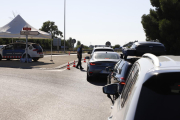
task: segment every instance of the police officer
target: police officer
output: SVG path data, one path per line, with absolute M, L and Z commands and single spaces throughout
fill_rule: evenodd
M 78 69 L 79 69 L 78 65 L 79 67 L 80 65 L 80 69 L 85 69 L 83 68 L 82 68 L 81 64 L 82 56 L 82 52 L 83 44 L 81 44 L 81 45 L 78 49 L 77 51 L 78 63 L 76 67 Z

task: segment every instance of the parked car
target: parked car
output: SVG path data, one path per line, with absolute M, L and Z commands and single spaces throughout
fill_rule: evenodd
M 124 48 L 122 51 L 125 59 L 126 58 L 128 57 L 126 56 L 141 56 L 146 53 L 151 53 L 155 55 L 165 55 L 166 51 L 165 47 L 162 43 L 158 42 L 134 42 L 131 47 L 132 48 Z
M 91 58 L 94 52 L 99 52 L 103 51 L 114 52 L 113 48 L 109 47 L 93 47 L 95 48 L 91 51 L 93 52 L 88 52 L 88 54 L 91 54 L 90 57 Z
M 134 63 L 128 75 L 126 83 L 120 95 L 116 100 L 112 110 L 111 114 L 108 120 L 180 120 L 179 112 L 180 110 L 180 81 L 179 77 L 180 71 L 180 56 L 160 56 L 158 57 L 152 54 L 144 54 L 141 58 Z M 115 94 L 119 93 L 119 84 L 115 83 L 116 84 L 110 84 L 103 87 L 103 92 L 106 94 L 116 95 Z
M 14 42 L 16 43 L 12 43 L 7 45 L 0 49 L 0 60 L 3 59 L 8 59 L 6 60 L 15 59 L 25 58 L 26 56 L 25 50 L 26 46 L 26 43 L 24 42 Z M 38 44 L 34 43 L 30 43 L 29 41 L 28 46 L 28 57 L 34 59 L 32 60 L 36 61 L 40 58 L 43 58 L 44 56 L 42 47 Z
M 107 84 L 112 84 L 116 83 L 120 84 L 120 88 L 121 90 L 120 90 L 121 92 L 123 88 L 126 82 L 127 77 L 132 66 L 134 62 L 138 60 L 140 58 L 136 57 L 133 57 L 135 58 L 120 59 L 120 61 L 115 65 L 114 69 L 111 69 L 112 73 L 109 74 L 107 78 Z M 118 98 L 120 93 L 119 94 L 113 95 L 112 96 L 112 103 L 114 103 L 114 101 Z
M 87 80 L 91 80 L 99 75 L 104 76 L 106 76 L 106 78 L 109 73 L 110 72 L 105 70 L 105 68 L 108 66 L 112 66 L 113 68 L 115 64 L 119 61 L 120 57 L 118 53 L 114 52 L 95 52 L 90 60 L 88 61 L 87 66 Z

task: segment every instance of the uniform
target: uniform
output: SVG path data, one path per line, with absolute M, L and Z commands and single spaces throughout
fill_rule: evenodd
M 77 51 L 79 54 L 77 54 L 78 59 L 78 63 L 76 67 L 77 69 L 79 65 L 81 70 L 82 69 L 83 69 L 81 65 L 82 55 L 82 46 L 80 46 Z

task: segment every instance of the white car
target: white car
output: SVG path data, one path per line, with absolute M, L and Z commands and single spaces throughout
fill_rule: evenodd
M 12 43 L 5 46 L 0 49 L 0 60 L 3 59 L 8 59 L 6 60 L 15 59 L 25 58 L 26 56 L 25 47 L 26 49 L 26 43 L 24 42 L 15 42 L 17 43 Z M 28 57 L 33 59 L 35 61 L 39 60 L 39 58 L 43 58 L 44 56 L 42 47 L 38 44 L 34 43 L 30 43 L 29 41 L 28 46 Z

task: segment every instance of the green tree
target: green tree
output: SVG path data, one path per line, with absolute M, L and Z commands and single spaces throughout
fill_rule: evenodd
M 82 44 L 81 43 L 80 41 L 77 41 L 77 46 Z
M 117 44 L 113 47 L 116 48 L 120 48 L 120 46 L 121 45 Z
M 146 15 L 145 13 L 144 16 L 143 14 L 141 23 L 142 23 L 144 30 L 146 34 L 146 40 L 155 40 L 157 39 L 166 46 L 167 54 L 180 54 L 180 28 L 180 15 L 179 17 L 180 11 L 180 0 L 150 0 L 152 6 L 156 8 L 154 9 L 150 9 L 150 13 Z
M 63 37 L 62 33 L 63 34 L 60 30 L 59 32 L 57 25 L 55 25 L 55 22 L 50 21 L 46 21 L 45 23 L 44 21 L 42 28 L 38 29 L 45 32 L 51 33 L 53 39 L 54 38 L 58 38 L 56 37 L 60 35 L 62 37 Z

